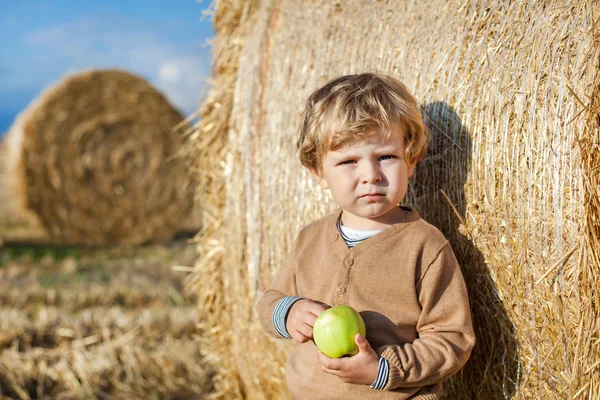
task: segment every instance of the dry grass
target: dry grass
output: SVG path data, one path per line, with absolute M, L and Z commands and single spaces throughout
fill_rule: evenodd
M 207 296 L 203 282 L 214 282 L 210 296 L 200 299 L 202 314 L 221 313 L 220 317 L 201 320 L 204 330 L 218 337 L 205 349 L 222 367 L 215 379 L 227 382 L 220 397 L 277 398 L 286 396 L 283 380 L 284 346 L 267 339 L 256 322 L 253 305 L 275 275 L 299 227 L 333 208 L 331 199 L 318 188 L 298 163 L 294 144 L 301 103 L 311 91 L 337 75 L 371 70 L 399 77 L 419 98 L 434 136 L 433 148 L 413 181 L 407 200 L 448 236 L 462 264 L 470 292 L 478 344 L 467 367 L 447 385 L 449 399 L 498 398 L 594 399 L 600 397 L 600 282 L 599 167 L 600 7 L 597 2 L 520 1 L 509 4 L 487 0 L 460 2 L 374 2 L 367 12 L 363 2 L 297 2 L 277 0 L 253 3 L 254 13 L 228 13 L 245 9 L 247 2 L 217 2 L 215 52 L 234 55 L 214 69 L 215 85 L 212 97 L 206 103 L 192 152 L 212 160 L 211 180 L 227 184 L 201 198 L 211 210 L 213 228 L 202 237 L 194 290 Z M 219 138 L 214 143 L 202 138 Z
M 196 297 L 183 295 L 184 273 L 171 270 L 172 265 L 189 265 L 196 256 L 194 245 L 179 239 L 164 245 L 83 250 L 75 248 L 13 246 L 0 248 L 0 398 L 31 399 L 55 398 L 64 399 L 95 398 L 103 399 L 202 398 L 211 391 L 211 371 L 203 360 L 196 334 L 195 319 Z

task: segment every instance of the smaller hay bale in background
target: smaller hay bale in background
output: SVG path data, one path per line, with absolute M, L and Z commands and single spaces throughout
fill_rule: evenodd
M 181 137 L 173 130 L 184 119 L 155 88 L 139 77 L 120 70 L 92 70 L 68 77 L 44 92 L 19 116 L 9 132 L 7 166 L 10 190 L 18 205 L 36 217 L 46 229 L 53 240 L 61 243 L 95 245 L 114 243 L 138 244 L 152 240 L 165 240 L 176 232 L 190 213 L 193 202 L 193 186 L 182 159 L 177 156 L 183 143 Z

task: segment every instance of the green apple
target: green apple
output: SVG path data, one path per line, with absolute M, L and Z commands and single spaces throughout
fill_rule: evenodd
M 340 358 L 345 355 L 354 355 L 358 353 L 358 348 L 355 342 L 355 336 L 357 333 L 364 337 L 366 334 L 366 328 L 363 320 L 359 313 L 351 307 L 342 305 L 333 307 L 322 312 L 316 319 L 313 329 L 313 337 L 316 345 L 321 352 L 331 358 Z

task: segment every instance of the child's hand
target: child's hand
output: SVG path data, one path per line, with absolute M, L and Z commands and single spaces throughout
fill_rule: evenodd
M 312 339 L 313 335 L 313 326 L 318 315 L 330 307 L 328 305 L 308 299 L 302 299 L 293 304 L 289 312 L 286 323 L 286 328 L 293 339 L 300 343 L 306 342 Z
M 328 357 L 322 353 L 318 351 L 318 358 L 324 372 L 334 375 L 340 378 L 343 382 L 357 384 L 364 384 L 369 385 L 375 382 L 377 378 L 379 366 L 379 356 L 371 347 L 366 339 L 359 334 L 355 335 L 355 342 L 359 349 L 359 353 L 351 357 L 345 357 L 337 359 L 333 359 Z

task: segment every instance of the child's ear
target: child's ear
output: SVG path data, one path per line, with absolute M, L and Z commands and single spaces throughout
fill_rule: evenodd
M 408 178 L 411 178 L 413 174 L 417 163 L 415 162 L 411 163 L 413 164 L 408 164 Z
M 411 178 L 415 170 L 417 163 L 417 161 L 416 160 L 409 163 L 408 161 L 406 162 L 407 166 L 408 179 L 409 178 Z
M 317 180 L 319 184 L 324 190 L 329 189 L 329 186 L 326 179 L 325 178 L 321 176 L 321 174 L 318 170 L 310 169 L 309 170 L 312 176 Z

